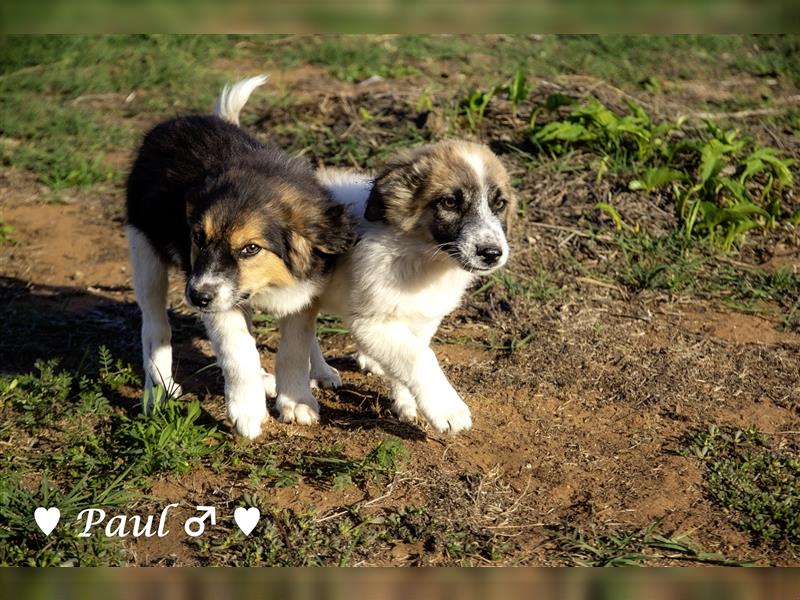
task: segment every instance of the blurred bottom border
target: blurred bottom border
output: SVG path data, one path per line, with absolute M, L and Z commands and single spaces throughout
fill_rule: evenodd
M 4 598 L 43 600 L 53 598 L 91 600 L 110 597 L 125 600 L 151 599 L 168 600 L 199 599 L 280 598 L 284 600 L 338 599 L 359 600 L 389 598 L 423 600 L 449 599 L 470 600 L 502 598 L 629 599 L 665 600 L 680 599 L 759 600 L 800 600 L 800 569 L 729 569 L 715 568 L 617 569 L 613 570 L 552 568 L 440 569 L 401 569 L 383 568 L 361 569 L 310 568 L 300 569 L 268 568 L 136 568 L 40 569 L 0 568 L 0 595 Z

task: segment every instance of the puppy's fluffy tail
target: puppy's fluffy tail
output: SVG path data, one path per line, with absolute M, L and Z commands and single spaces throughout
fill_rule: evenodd
M 246 102 L 254 89 L 264 84 L 268 80 L 268 75 L 261 75 L 242 80 L 232 85 L 225 85 L 215 105 L 213 114 L 224 120 L 239 126 L 239 115 Z

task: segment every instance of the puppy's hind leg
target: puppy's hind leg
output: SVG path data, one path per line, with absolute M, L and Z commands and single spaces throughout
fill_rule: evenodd
M 143 233 L 130 225 L 127 229 L 135 296 L 142 313 L 142 328 L 141 332 L 143 363 L 145 375 L 144 398 L 144 410 L 149 412 L 157 395 L 156 387 L 161 385 L 168 396 L 179 396 L 183 393 L 172 377 L 172 361 L 171 330 L 167 315 L 167 287 L 168 283 L 167 266 L 156 252 Z
M 385 375 L 384 371 L 378 363 L 378 362 L 373 359 L 362 351 L 358 351 L 355 357 L 360 369 L 374 375 L 379 376 Z
M 342 381 L 337 370 L 327 364 L 325 360 L 319 345 L 318 340 L 314 335 L 310 347 L 310 370 L 311 386 L 326 389 L 328 388 L 337 389 L 341 387 Z
M 319 421 L 319 405 L 310 390 L 310 353 L 315 332 L 315 310 L 309 309 L 303 312 L 286 317 L 280 321 L 280 340 L 275 362 L 276 366 L 277 394 L 276 407 L 283 422 L 310 425 Z

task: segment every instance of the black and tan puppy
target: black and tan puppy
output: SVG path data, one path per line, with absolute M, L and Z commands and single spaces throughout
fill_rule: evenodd
M 214 116 L 194 116 L 171 119 L 156 126 L 146 135 L 127 182 L 128 235 L 136 299 L 142 311 L 142 342 L 145 375 L 145 399 L 152 398 L 153 387 L 160 384 L 172 395 L 181 393 L 172 376 L 171 331 L 167 316 L 167 270 L 170 263 L 181 268 L 187 277 L 185 301 L 201 314 L 224 376 L 227 412 L 237 431 L 248 439 L 258 436 L 267 413 L 265 387 L 274 394 L 274 378 L 262 371 L 254 338 L 250 335 L 248 309 L 264 310 L 280 318 L 304 309 L 324 286 L 336 255 L 350 248 L 355 238 L 344 207 L 332 201 L 307 162 L 256 140 L 236 126 Z

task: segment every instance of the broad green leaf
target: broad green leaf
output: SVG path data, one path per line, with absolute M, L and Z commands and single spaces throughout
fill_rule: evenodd
M 726 146 L 716 139 L 712 139 L 703 146 L 701 150 L 700 181 L 703 185 L 713 176 L 717 174 L 722 169 L 723 165 L 722 158 L 726 152 Z
M 667 167 L 659 167 L 650 169 L 645 173 L 642 179 L 638 180 L 634 180 L 629 183 L 629 190 L 635 190 L 643 189 L 649 192 L 668 183 L 685 179 L 686 175 L 681 171 Z
M 718 195 L 722 188 L 727 189 L 733 196 L 737 202 L 749 202 L 749 198 L 745 187 L 738 181 L 733 180 L 727 177 L 719 177 L 718 181 L 720 185 L 720 189 L 716 190 Z
M 584 126 L 577 123 L 565 122 L 558 122 L 554 121 L 544 126 L 533 134 L 534 139 L 541 142 L 548 142 L 557 140 L 570 142 L 579 141 L 585 141 L 595 138 Z

